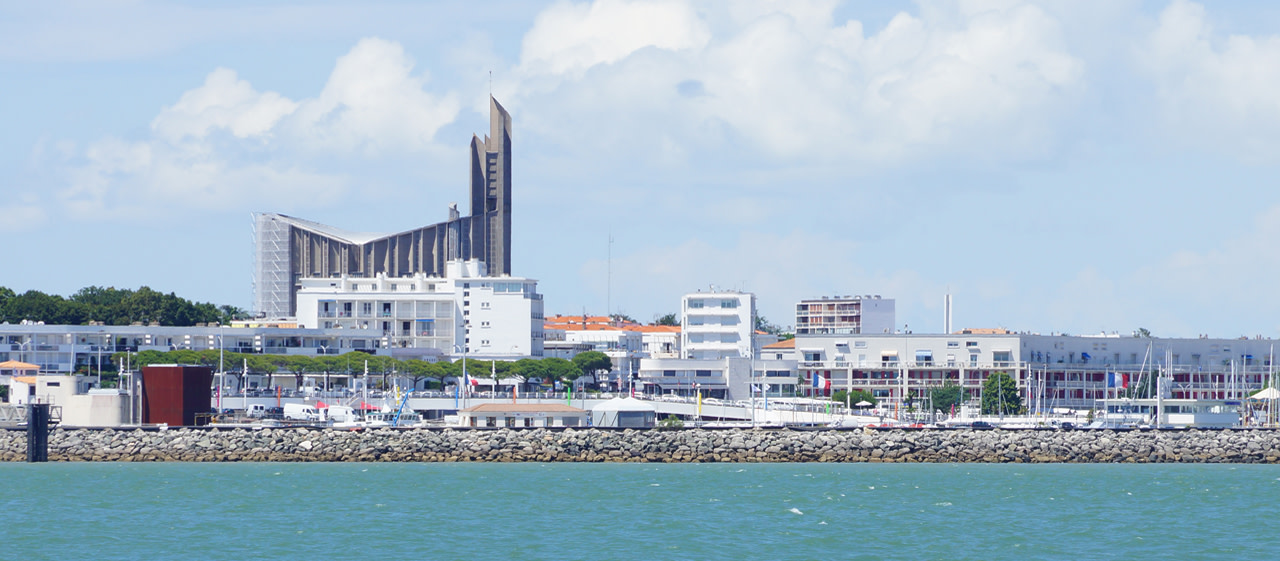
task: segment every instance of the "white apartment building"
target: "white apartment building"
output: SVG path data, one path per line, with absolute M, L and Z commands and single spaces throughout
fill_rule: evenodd
M 59 325 L 36 323 L 0 324 L 0 361 L 16 360 L 37 365 L 39 374 L 66 374 L 86 370 L 96 372 L 104 366 L 111 371 L 111 358 L 114 353 L 123 352 L 190 350 L 200 351 L 221 349 L 234 352 L 277 355 L 341 354 L 354 350 L 383 353 L 381 333 L 362 329 L 329 329 L 274 327 L 232 327 L 210 326 L 181 327 L 137 324 L 126 326 L 96 325 Z
M 686 294 L 682 299 L 681 352 L 683 358 L 690 359 L 717 360 L 732 357 L 751 358 L 755 356 L 754 341 L 754 319 L 756 315 L 755 294 L 732 291 L 714 291 Z
M 803 390 L 807 395 L 824 396 L 841 389 L 858 389 L 872 391 L 882 406 L 903 402 L 907 397 L 922 398 L 931 388 L 949 383 L 960 385 L 975 396 L 983 382 L 996 371 L 1011 374 L 1021 390 L 1025 404 L 1038 403 L 1045 407 L 1088 409 L 1127 384 L 1137 385 L 1140 377 L 1158 370 L 1165 372 L 1172 381 L 1166 397 L 1178 399 L 1240 399 L 1261 388 L 1271 374 L 1274 339 L 1155 339 L 1111 335 L 1083 336 L 962 332 L 950 334 L 902 334 L 826 335 L 797 337 L 795 344 Z
M 541 357 L 543 353 L 543 302 L 535 280 L 516 277 L 487 277 L 480 261 L 452 261 L 446 264 L 446 277 L 432 277 L 421 273 L 407 277 L 372 277 L 302 278 L 297 295 L 299 326 L 329 329 L 369 329 L 382 333 L 384 346 L 392 349 L 417 350 L 421 354 L 460 356 L 463 352 L 478 357 Z
M 691 396 L 700 391 L 704 397 L 733 400 L 744 400 L 765 395 L 773 397 L 789 397 L 795 395 L 796 385 L 796 362 L 792 360 L 756 360 L 740 357 L 727 357 L 720 359 L 640 359 L 638 389 L 649 395 L 668 395 Z
M 821 335 L 894 333 L 896 319 L 895 300 L 882 298 L 878 295 L 852 295 L 803 300 L 796 305 L 795 326 L 795 335 Z

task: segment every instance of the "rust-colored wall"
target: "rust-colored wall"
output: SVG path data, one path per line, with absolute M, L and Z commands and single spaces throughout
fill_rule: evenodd
M 161 366 L 147 366 L 142 369 L 142 422 L 148 424 L 164 423 L 173 426 L 194 426 L 196 413 L 207 413 L 210 408 L 210 391 L 213 376 L 211 368 L 203 366 L 179 365 L 165 365 Z

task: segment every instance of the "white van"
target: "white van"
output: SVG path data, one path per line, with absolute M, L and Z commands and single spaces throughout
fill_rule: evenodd
M 283 407 L 283 418 L 291 420 L 314 421 L 320 421 L 320 414 L 316 408 L 311 405 L 299 403 L 286 403 Z
M 357 421 L 358 419 L 357 415 L 353 408 L 348 406 L 332 405 L 325 410 L 327 419 L 339 423 L 347 423 Z
M 261 418 L 265 416 L 266 408 L 265 404 L 251 404 L 246 411 L 247 416 L 257 418 Z

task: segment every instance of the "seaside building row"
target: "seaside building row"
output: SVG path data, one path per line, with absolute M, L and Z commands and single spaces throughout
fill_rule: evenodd
M 1138 338 L 1134 337 L 1044 335 L 993 330 L 950 331 L 949 308 L 943 334 L 915 334 L 897 329 L 895 300 L 872 294 L 818 297 L 795 304 L 795 339 L 784 341 L 756 330 L 757 296 L 747 292 L 714 289 L 692 292 L 681 297 L 679 326 L 646 326 L 586 315 L 547 317 L 537 280 L 512 275 L 512 119 L 504 108 L 490 97 L 490 134 L 470 140 L 469 215 L 451 205 L 446 221 L 398 233 L 358 233 L 282 214 L 264 213 L 254 216 L 254 303 L 257 319 L 227 327 L 109 326 L 0 325 L 0 362 L 11 360 L 29 364 L 41 375 L 101 370 L 101 362 L 117 352 L 221 349 L 243 353 L 328 355 L 355 352 L 425 360 L 567 358 L 586 351 L 601 351 L 612 359 L 613 370 L 593 382 L 610 388 L 652 395 L 700 395 L 736 401 L 761 396 L 826 398 L 840 390 L 866 390 L 885 408 L 918 401 L 935 387 L 954 383 L 976 395 L 984 380 L 998 371 L 1012 376 L 1027 399 L 1054 407 L 1085 409 L 1160 370 L 1172 380 L 1160 393 L 1186 399 L 1236 399 L 1266 384 L 1272 369 L 1272 340 Z

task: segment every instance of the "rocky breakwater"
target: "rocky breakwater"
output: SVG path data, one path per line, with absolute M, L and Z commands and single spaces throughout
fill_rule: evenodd
M 358 431 L 285 428 L 281 429 L 171 429 L 167 430 L 113 429 L 55 429 L 50 435 L 50 461 L 287 461 L 574 462 L 955 462 L 1018 463 L 1167 462 L 1280 463 L 1280 430 L 1181 430 L 1177 431 L 1049 430 L 697 430 L 520 430 L 382 429 Z M 25 432 L 0 430 L 0 461 L 25 461 Z

